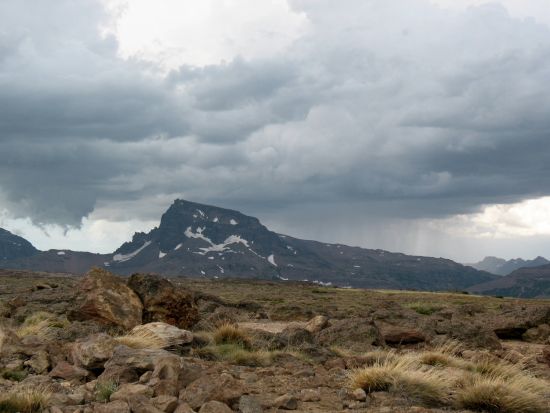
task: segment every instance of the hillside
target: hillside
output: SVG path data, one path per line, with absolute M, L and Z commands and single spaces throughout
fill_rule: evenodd
M 535 298 L 550 297 L 550 264 L 538 267 L 528 268 L 522 268 L 515 271 L 509 275 L 495 280 L 472 287 L 470 291 L 485 294 L 506 296 L 528 298 Z

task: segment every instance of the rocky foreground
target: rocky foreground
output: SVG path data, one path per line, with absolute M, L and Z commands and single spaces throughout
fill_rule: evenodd
M 122 279 L 102 269 L 91 270 L 84 278 L 61 275 L 6 271 L 0 272 L 0 412 L 104 413 L 274 412 L 288 410 L 303 412 L 436 412 L 445 411 L 550 412 L 550 302 L 541 300 L 514 300 L 458 294 L 440 294 L 324 288 L 308 284 L 238 281 L 167 280 L 154 275 L 138 274 Z

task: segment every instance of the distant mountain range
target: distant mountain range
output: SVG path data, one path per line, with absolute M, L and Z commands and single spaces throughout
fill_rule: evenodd
M 469 290 L 473 292 L 490 295 L 519 297 L 524 298 L 546 298 L 550 297 L 550 264 L 539 266 L 540 267 L 522 268 L 517 270 L 508 275 L 489 282 L 480 284 L 472 287 Z
M 479 270 L 489 272 L 493 274 L 504 276 L 510 274 L 516 270 L 522 268 L 537 267 L 548 264 L 550 263 L 546 258 L 539 256 L 532 260 L 524 260 L 520 258 L 508 260 L 490 256 L 491 257 L 486 257 L 480 262 L 473 264 L 467 264 Z
M 271 231 L 261 224 L 259 220 L 236 211 L 177 199 L 162 216 L 159 226 L 147 233 L 136 233 L 130 242 L 125 243 L 111 254 L 97 254 L 64 250 L 38 251 L 24 240 L 12 234 L 0 238 L 0 251 L 4 251 L 4 259 L 0 260 L 0 267 L 57 272 L 84 273 L 92 266 L 100 266 L 120 274 L 130 274 L 136 272 L 153 272 L 166 275 L 217 278 L 252 278 L 307 281 L 325 285 L 349 287 L 431 290 L 464 290 L 478 284 L 493 281 L 500 277 L 447 259 L 404 255 L 406 254 L 298 239 Z M 13 242 L 25 246 L 18 249 L 9 247 Z

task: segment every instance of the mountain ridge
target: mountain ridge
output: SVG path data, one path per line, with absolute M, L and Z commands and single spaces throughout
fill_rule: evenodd
M 498 275 L 505 276 L 521 268 L 526 268 L 542 266 L 550 263 L 546 258 L 539 256 L 531 260 L 526 260 L 519 258 L 507 260 L 492 256 L 487 256 L 482 261 L 472 264 L 465 264 L 482 271 L 486 271 Z
M 123 244 L 111 254 L 96 254 L 81 252 L 53 250 L 4 262 L 2 266 L 10 265 L 14 268 L 62 272 L 67 269 L 74 273 L 84 273 L 92 266 L 100 266 L 120 274 L 127 275 L 137 272 L 152 272 L 165 275 L 216 278 L 250 278 L 306 281 L 320 284 L 347 287 L 434 290 L 463 290 L 474 285 L 494 280 L 497 276 L 442 258 L 413 256 L 376 249 L 371 249 L 299 239 L 271 231 L 257 219 L 234 210 L 182 200 L 175 200 L 162 216 L 159 225 L 148 232 L 136 232 L 131 240 Z

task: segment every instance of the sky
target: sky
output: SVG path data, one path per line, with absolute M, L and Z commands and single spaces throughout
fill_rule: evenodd
M 52 3 L 29 0 L 0 0 L 0 226 L 29 239 L 36 247 L 111 252 L 137 231 L 147 231 L 157 225 L 163 212 L 177 198 L 237 209 L 258 218 L 272 230 L 298 237 L 473 262 L 490 255 L 512 258 L 550 255 L 550 4 L 547 0 L 156 0 L 58 0 Z

